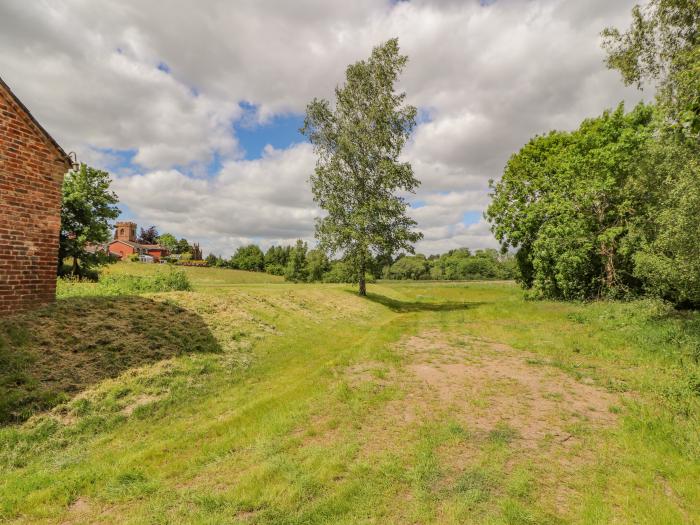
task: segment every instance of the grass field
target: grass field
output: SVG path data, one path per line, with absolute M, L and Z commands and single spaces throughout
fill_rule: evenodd
M 271 276 L 227 270 L 188 268 L 194 291 L 114 297 L 67 296 L 55 305 L 0 323 L 0 364 L 11 363 L 15 374 L 0 375 L 0 395 L 9 396 L 22 372 L 31 376 L 22 381 L 42 385 L 54 409 L 41 412 L 41 398 L 14 422 L 0 428 L 0 521 L 11 523 L 248 523 L 253 524 L 360 523 L 387 524 L 700 523 L 700 321 L 697 314 L 672 312 L 652 302 L 580 304 L 524 301 L 522 292 L 512 283 L 380 283 L 369 287 L 370 297 L 360 299 L 348 285 L 301 285 L 257 281 Z M 127 264 L 110 267 L 110 272 L 154 271 L 149 265 Z

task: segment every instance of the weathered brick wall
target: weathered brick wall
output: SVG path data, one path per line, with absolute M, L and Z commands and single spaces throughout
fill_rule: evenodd
M 57 150 L 26 113 L 0 85 L 0 317 L 53 301 L 55 296 L 60 216 L 61 182 L 68 166 Z

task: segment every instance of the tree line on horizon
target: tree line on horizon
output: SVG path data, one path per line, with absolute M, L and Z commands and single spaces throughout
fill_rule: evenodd
M 402 253 L 394 257 L 387 255 L 372 256 L 366 260 L 366 282 L 373 282 L 378 279 L 405 280 L 500 280 L 515 279 L 517 270 L 515 260 L 511 254 L 504 255 L 493 249 L 471 251 L 467 248 L 458 248 L 442 254 L 427 255 L 419 254 L 413 255 Z M 306 242 L 298 240 L 295 245 L 272 246 L 265 252 L 256 243 L 239 247 L 229 259 L 210 253 L 205 260 L 209 266 L 267 273 L 284 277 L 288 281 L 301 282 L 355 283 L 359 280 L 352 260 L 346 258 L 330 259 L 322 249 L 309 249 Z

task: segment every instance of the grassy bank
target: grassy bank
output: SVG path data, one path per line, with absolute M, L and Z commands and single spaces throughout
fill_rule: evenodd
M 285 282 L 283 277 L 260 272 L 252 272 L 222 268 L 175 266 L 178 271 L 182 271 L 198 290 L 235 285 L 256 284 L 272 284 Z M 138 276 L 149 276 L 165 270 L 171 265 L 121 262 L 104 267 L 103 274 L 107 276 L 133 275 Z
M 77 386 L 63 391 L 64 400 L 52 410 L 0 429 L 0 520 L 23 523 L 691 523 L 700 520 L 699 320 L 697 314 L 672 312 L 655 303 L 583 303 L 527 302 L 511 283 L 387 283 L 370 286 L 370 297 L 361 300 L 346 285 L 226 284 L 216 269 L 191 268 L 194 291 L 140 294 L 119 299 L 71 297 L 0 327 L 5 351 L 21 349 L 36 357 L 49 350 L 36 380 Z M 115 341 L 129 334 L 134 338 L 119 347 Z

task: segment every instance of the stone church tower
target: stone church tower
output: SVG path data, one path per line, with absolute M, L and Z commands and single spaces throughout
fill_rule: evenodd
M 136 242 L 136 234 L 137 224 L 133 222 L 117 222 L 115 227 L 115 231 L 114 240 L 117 241 Z

